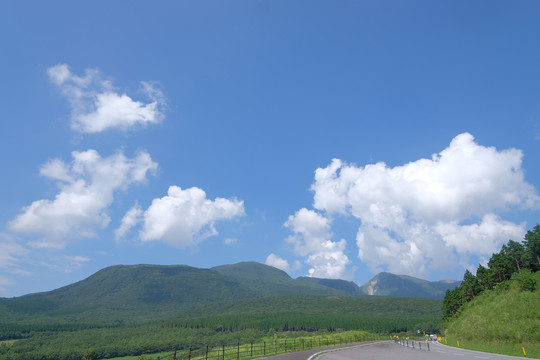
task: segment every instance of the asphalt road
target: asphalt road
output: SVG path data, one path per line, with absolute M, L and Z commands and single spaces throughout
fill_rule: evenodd
M 382 360 L 483 360 L 500 360 L 523 359 L 523 357 L 514 357 L 473 351 L 450 347 L 436 343 L 430 343 L 430 351 L 427 350 L 426 342 L 422 344 L 422 350 L 418 349 L 418 345 L 414 348 L 405 346 L 389 341 L 363 344 L 341 349 L 325 350 L 321 350 L 315 354 L 303 358 L 303 360 L 369 360 L 373 359 Z M 302 360 L 299 357 L 294 360 Z

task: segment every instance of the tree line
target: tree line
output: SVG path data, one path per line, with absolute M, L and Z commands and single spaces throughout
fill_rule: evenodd
M 521 242 L 510 240 L 507 244 L 503 245 L 499 252 L 493 254 L 487 264 L 487 267 L 480 264 L 474 276 L 468 269 L 465 273 L 461 285 L 452 290 L 447 290 L 443 303 L 443 318 L 447 320 L 457 313 L 464 304 L 471 301 L 482 292 L 505 286 L 506 282 L 512 279 L 518 282 L 522 290 L 529 291 L 534 291 L 536 287 L 536 282 L 532 274 L 540 270 L 540 225 L 537 224 L 533 229 L 528 231 Z

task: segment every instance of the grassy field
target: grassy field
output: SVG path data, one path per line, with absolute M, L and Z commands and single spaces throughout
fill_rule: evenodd
M 446 324 L 445 329 L 446 343 L 451 346 L 457 346 L 458 340 L 462 348 L 524 357 L 523 350 L 524 347 L 528 358 L 540 358 L 540 286 L 536 286 L 536 291 L 527 291 L 520 288 L 520 284 L 516 281 L 511 281 L 502 284 L 493 290 L 486 291 L 467 304 Z M 535 273 L 536 281 L 540 285 L 540 273 Z
M 453 337 L 447 337 L 443 339 L 442 343 L 445 343 L 444 339 L 446 340 L 446 344 L 450 346 L 457 347 L 457 342 L 459 341 L 459 347 L 466 349 L 480 351 L 490 353 L 494 353 L 515 356 L 520 357 L 524 357 L 523 348 L 525 348 L 527 358 L 531 358 L 540 359 L 540 343 L 514 343 L 495 341 L 460 340 Z
M 260 341 L 247 343 L 238 343 L 234 345 L 220 346 L 216 346 L 207 348 L 204 346 L 199 349 L 194 349 L 190 357 L 192 360 L 221 359 L 230 360 L 239 359 L 243 360 L 252 359 L 256 359 L 283 353 L 318 348 L 322 348 L 331 346 L 384 339 L 388 339 L 389 336 L 373 334 L 363 331 L 348 331 L 330 334 L 325 332 L 311 333 L 301 331 L 299 332 L 292 332 L 276 333 L 272 336 L 263 337 Z M 147 357 L 153 359 L 171 354 L 173 350 L 166 352 L 147 354 L 139 357 L 135 356 L 119 357 L 106 360 L 135 360 Z M 188 351 L 177 352 L 178 359 L 183 355 L 187 355 Z

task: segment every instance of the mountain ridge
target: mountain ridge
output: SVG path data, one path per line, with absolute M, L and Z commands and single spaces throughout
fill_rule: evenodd
M 13 298 L 0 298 L 0 317 L 6 320 L 19 321 L 30 320 L 33 316 L 38 315 L 47 319 L 69 319 L 85 320 L 100 317 L 115 320 L 165 317 L 201 304 L 209 304 L 214 302 L 299 295 L 304 296 L 345 297 L 369 297 L 369 291 L 364 284 L 361 288 L 352 281 L 301 277 L 294 279 L 283 271 L 273 267 L 255 262 L 242 262 L 235 264 L 217 266 L 209 269 L 197 268 L 185 265 L 154 265 L 146 264 L 109 266 L 80 281 L 51 291 L 24 295 Z M 375 276 L 377 287 L 370 292 L 374 295 L 436 299 L 442 299 L 444 291 L 436 287 L 439 282 L 434 283 L 419 279 L 385 273 Z

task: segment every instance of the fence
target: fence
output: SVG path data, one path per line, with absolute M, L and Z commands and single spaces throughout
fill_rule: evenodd
M 305 350 L 362 342 L 380 340 L 388 340 L 387 336 L 372 334 L 368 334 L 363 336 L 358 335 L 346 337 L 337 336 L 290 339 L 275 339 L 274 341 L 266 342 L 243 344 L 238 343 L 234 345 L 208 346 L 196 349 L 191 348 L 187 351 L 176 351 L 165 356 L 156 358 L 159 360 L 244 360 L 260 358 L 272 355 Z
M 422 351 L 422 347 L 426 350 L 430 351 L 430 345 L 429 341 L 418 341 L 405 339 L 393 338 L 394 342 L 400 344 L 404 346 L 415 348 L 415 342 L 416 344 L 416 348 Z M 424 346 L 421 345 L 424 344 Z

